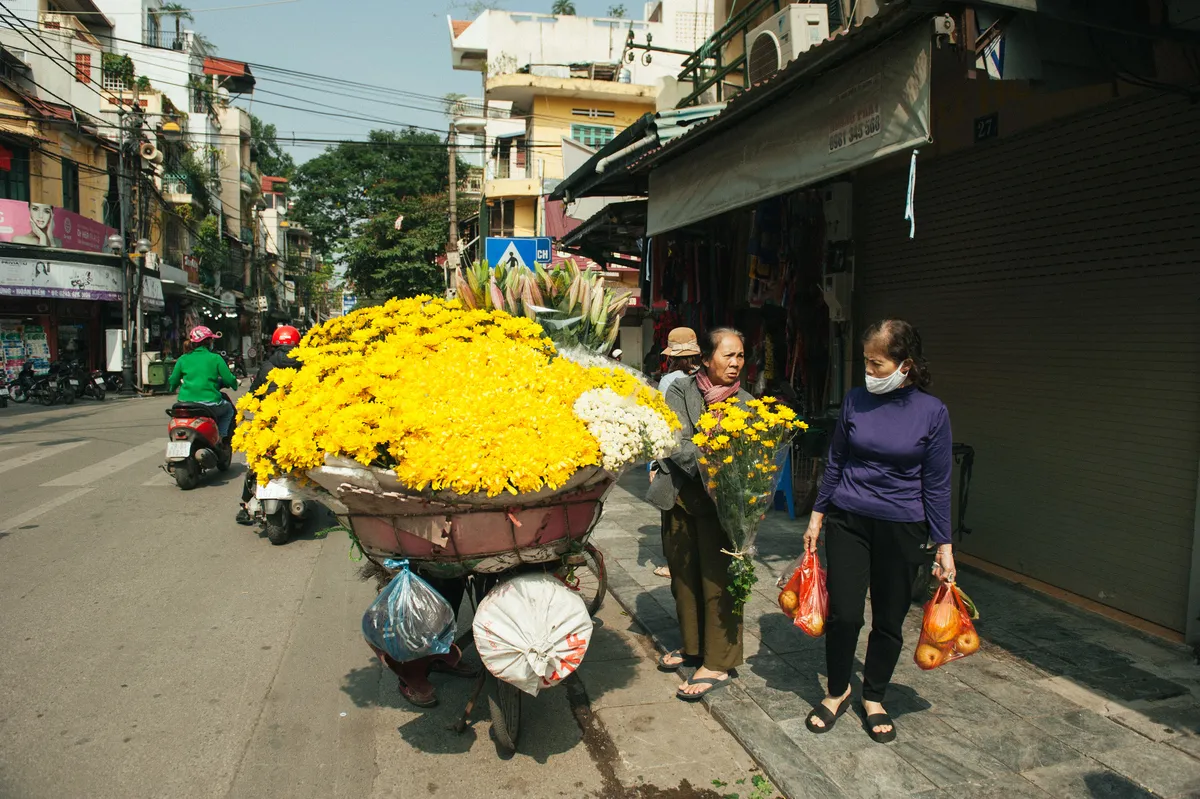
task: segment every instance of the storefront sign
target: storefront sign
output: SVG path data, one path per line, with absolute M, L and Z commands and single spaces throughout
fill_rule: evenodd
M 183 267 L 188 277 L 188 281 L 190 285 L 199 285 L 200 281 L 199 274 L 199 260 L 194 256 L 186 254 L 183 258 Z
M 0 258 L 0 295 L 32 297 L 47 297 L 109 301 L 120 301 L 123 281 L 119 267 L 44 260 Z M 158 294 L 161 300 L 161 283 Z
M 157 310 L 161 310 L 165 308 L 165 302 L 161 280 L 156 277 L 144 275 L 142 279 L 142 299 L 143 307 L 147 309 Z
M 723 132 L 650 173 L 647 235 L 656 235 L 830 178 L 899 151 L 931 142 L 930 113 L 930 36 L 927 28 L 921 27 L 889 44 L 870 51 Z
M 98 252 L 106 252 L 106 239 L 117 231 L 100 223 L 64 209 L 43 204 L 0 199 L 0 241 L 59 249 Z

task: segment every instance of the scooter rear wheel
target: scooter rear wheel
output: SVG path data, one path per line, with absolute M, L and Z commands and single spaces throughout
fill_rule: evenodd
M 289 541 L 291 532 L 291 517 L 286 508 L 281 508 L 278 512 L 265 517 L 266 535 L 271 544 L 276 546 L 285 544 Z
M 192 490 L 198 485 L 200 477 L 200 471 L 198 466 L 195 461 L 190 458 L 175 464 L 174 471 L 174 476 L 178 487 L 182 490 Z
M 29 393 L 25 387 L 18 385 L 11 386 L 11 398 L 18 403 L 25 403 L 29 398 Z
M 50 406 L 54 404 L 57 398 L 56 393 L 53 389 L 48 387 L 42 391 L 39 398 L 41 402 L 44 406 Z

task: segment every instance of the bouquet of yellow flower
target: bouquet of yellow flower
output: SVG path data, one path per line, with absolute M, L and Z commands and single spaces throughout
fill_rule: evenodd
M 659 394 L 625 370 L 613 367 L 586 367 L 561 356 L 536 322 L 495 310 L 467 309 L 458 301 L 419 297 L 358 310 L 313 329 L 291 353 L 303 368 L 274 370 L 269 377 L 278 390 L 247 395 L 238 402 L 239 422 L 234 442 L 262 483 L 274 476 L 318 470 L 336 458 L 387 471 L 388 480 L 416 493 L 448 492 L 462 497 L 533 493 L 566 485 L 582 470 L 617 472 L 639 459 L 670 451 L 679 423 Z
M 753 543 L 777 484 L 783 458 L 788 457 L 790 441 L 797 430 L 806 430 L 808 425 L 798 420 L 794 411 L 770 396 L 744 403 L 735 398 L 710 406 L 697 422 L 698 431 L 692 441 L 701 451 L 699 463 L 709 493 L 715 503 L 722 526 L 730 538 L 731 548 L 724 551 L 731 555 L 729 591 L 734 595 L 736 612 L 741 613 L 756 579 L 753 557 L 755 552 Z

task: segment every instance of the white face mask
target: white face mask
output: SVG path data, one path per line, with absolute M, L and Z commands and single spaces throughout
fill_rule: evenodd
M 880 395 L 889 393 L 901 387 L 909 375 L 898 367 L 891 375 L 885 378 L 877 378 L 867 374 L 866 377 L 866 387 L 869 392 L 873 394 Z

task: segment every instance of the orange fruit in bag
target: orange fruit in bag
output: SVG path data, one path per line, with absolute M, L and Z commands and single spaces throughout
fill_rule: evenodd
M 933 603 L 927 610 L 923 624 L 923 631 L 926 637 L 931 641 L 938 644 L 944 644 L 954 640 L 960 631 L 962 619 L 959 609 L 953 604 L 949 602 Z
M 957 653 L 963 656 L 969 655 L 977 651 L 980 646 L 980 640 L 976 631 L 972 628 L 968 628 L 960 633 L 955 639 L 954 648 Z
M 798 596 L 796 592 L 791 590 L 784 590 L 779 594 L 778 601 L 781 609 L 790 616 L 794 616 L 798 607 Z
M 824 617 L 818 614 L 814 614 L 805 620 L 803 627 L 806 633 L 813 637 L 818 637 L 823 636 L 825 621 Z
M 936 668 L 944 662 L 946 656 L 944 651 L 930 644 L 920 644 L 917 648 L 915 654 L 915 661 L 919 667 L 924 670 L 931 670 Z

